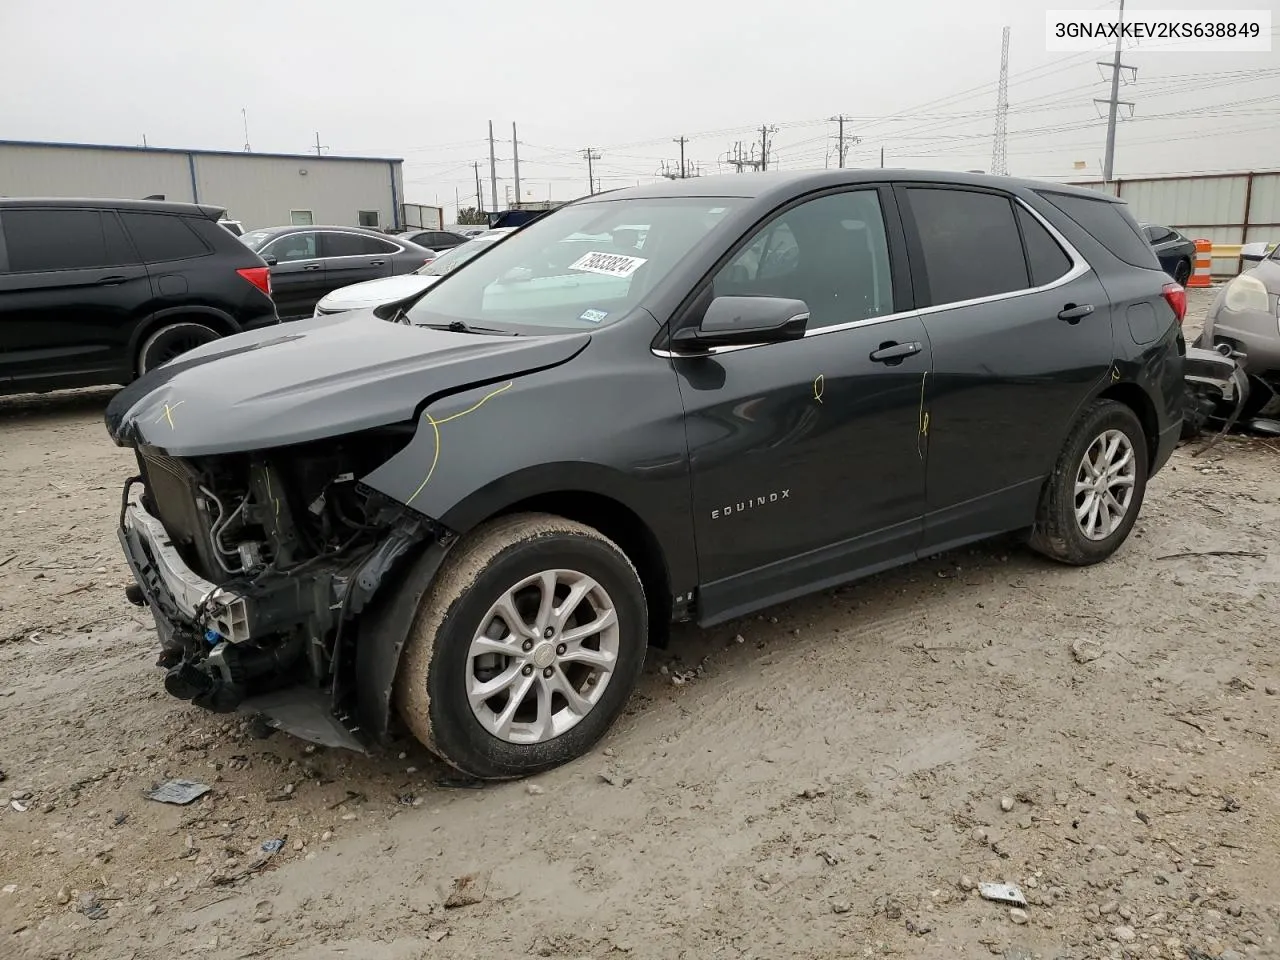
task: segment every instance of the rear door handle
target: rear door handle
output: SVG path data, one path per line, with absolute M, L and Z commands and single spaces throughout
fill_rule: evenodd
M 117 285 L 126 282 L 127 278 L 123 276 L 113 275 L 99 279 L 95 284 L 104 286 Z
M 370 266 L 380 266 L 385 265 L 386 261 L 380 259 L 378 260 L 374 260 L 370 262 Z
M 869 355 L 870 361 L 891 364 L 899 363 L 907 357 L 917 354 L 922 351 L 922 344 L 918 342 L 908 342 L 902 343 L 891 342 L 883 344 Z
M 1057 315 L 1059 319 L 1074 325 L 1094 311 L 1093 305 L 1089 304 L 1067 304 Z
M 304 270 L 309 271 L 320 270 L 323 266 L 320 264 L 306 264 L 303 268 Z

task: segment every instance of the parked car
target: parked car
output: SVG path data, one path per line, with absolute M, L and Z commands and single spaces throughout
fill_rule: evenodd
M 274 227 L 250 231 L 240 238 L 243 243 L 261 256 L 270 269 L 275 300 L 281 319 L 290 320 L 312 315 L 317 302 L 330 291 L 362 281 L 410 273 L 435 257 L 435 252 L 400 238 L 361 228 L 307 225 Z
M 449 763 L 477 778 L 519 777 L 587 752 L 624 709 L 651 642 L 661 644 L 672 620 L 715 625 L 777 603 L 1008 531 L 1024 531 L 1035 550 L 1069 565 L 1107 560 L 1130 535 L 1150 477 L 1165 464 L 1178 439 L 1183 401 L 1183 288 L 1169 281 L 1125 205 L 1097 192 L 1038 182 L 950 173 L 847 169 L 687 179 L 582 198 L 530 224 L 430 287 L 404 312 L 381 308 L 314 319 L 290 335 L 250 334 L 203 348 L 179 367 L 157 370 L 112 400 L 105 419 L 113 439 L 138 451 L 142 493 L 126 485 L 121 537 L 137 582 L 130 598 L 149 605 L 158 626 L 168 692 L 212 710 L 260 710 L 301 735 L 356 747 L 392 736 L 394 717 Z
M 1142 227 L 1143 234 L 1154 250 L 1164 271 L 1177 282 L 1185 287 L 1192 274 L 1192 270 L 1195 258 L 1195 243 L 1175 229 L 1162 225 L 1143 222 Z
M 1242 251 L 1242 259 L 1254 265 L 1222 286 L 1209 307 L 1197 346 L 1207 349 L 1226 348 L 1249 374 L 1272 381 L 1274 387 L 1280 388 L 1280 245 L 1265 253 L 1266 244 L 1250 244 L 1248 249 Z
M 434 250 L 438 253 L 454 248 L 467 241 L 468 237 L 456 232 L 440 230 L 411 228 L 396 235 L 398 239 L 403 239 L 423 247 Z
M 237 237 L 244 235 L 244 231 L 242 223 L 238 220 L 226 219 L 220 219 L 218 223 Z
M 370 309 L 381 305 L 405 301 L 421 293 L 444 276 L 489 248 L 498 240 L 512 232 L 516 228 L 506 228 L 486 232 L 440 255 L 411 274 L 368 281 L 333 291 L 320 300 L 315 309 L 315 316 L 338 313 L 358 309 Z
M 266 263 L 217 223 L 221 208 L 181 203 L 133 200 L 0 198 L 0 394 L 126 383 L 189 349 L 230 334 L 278 323 L 271 295 Z

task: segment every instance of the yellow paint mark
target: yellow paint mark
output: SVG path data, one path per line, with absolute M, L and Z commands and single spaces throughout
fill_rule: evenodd
M 186 401 L 179 401 L 171 406 L 168 402 L 165 402 L 163 414 L 154 421 L 158 424 L 163 420 L 168 422 L 171 429 L 174 429 L 173 412 Z
M 924 449 L 923 440 L 927 438 L 930 419 L 929 413 L 925 408 L 926 389 L 928 370 L 922 374 L 919 405 L 919 434 L 917 447 L 919 459 L 924 460 Z
M 1121 375 L 1117 367 L 1113 366 L 1111 370 L 1111 380 L 1114 382 L 1121 380 Z
M 820 404 L 822 403 L 822 397 L 825 384 L 824 379 L 824 375 L 820 374 L 813 380 L 813 399 Z
M 512 380 L 501 387 L 484 396 L 472 406 L 466 409 L 439 420 L 434 419 L 429 412 L 424 412 L 423 416 L 432 429 L 434 441 L 434 448 L 432 460 L 428 472 L 420 485 L 406 501 L 406 505 L 411 503 L 425 488 L 432 478 L 439 461 L 441 449 L 441 441 L 440 426 L 469 414 L 480 408 L 484 403 L 507 390 L 514 385 Z
M 271 474 L 269 468 L 265 473 L 265 477 L 267 486 L 268 496 L 274 504 L 275 510 L 275 517 L 278 519 L 280 511 L 280 500 L 274 497 L 271 480 Z

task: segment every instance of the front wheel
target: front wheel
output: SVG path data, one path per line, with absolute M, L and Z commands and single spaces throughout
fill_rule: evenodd
M 505 516 L 475 531 L 451 551 L 417 612 L 398 672 L 395 693 L 399 713 L 416 737 L 433 752 L 466 774 L 487 780 L 521 777 L 554 767 L 583 754 L 613 725 L 640 676 L 647 645 L 647 607 L 642 583 L 633 565 L 618 546 L 590 527 L 545 513 Z
M 1072 430 L 1043 491 L 1031 540 L 1032 549 L 1061 562 L 1080 566 L 1098 563 L 1108 558 L 1126 541 L 1141 508 L 1148 474 L 1148 458 L 1145 431 L 1132 409 L 1116 401 L 1098 400 L 1090 406 Z

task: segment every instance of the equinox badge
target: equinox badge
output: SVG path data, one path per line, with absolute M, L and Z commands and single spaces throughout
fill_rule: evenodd
M 753 509 L 757 506 L 766 506 L 789 498 L 790 490 L 785 489 L 781 491 L 759 496 L 711 511 L 711 519 L 716 519 L 742 513 Z

